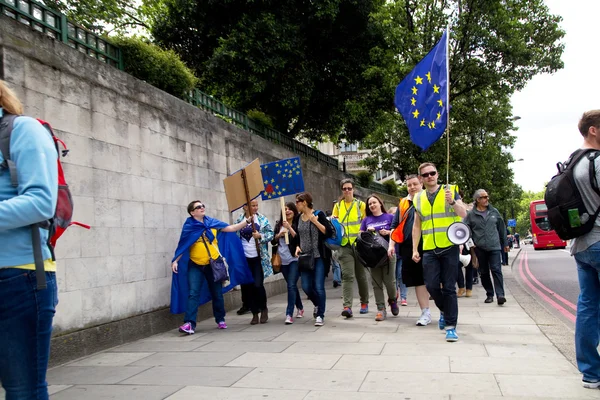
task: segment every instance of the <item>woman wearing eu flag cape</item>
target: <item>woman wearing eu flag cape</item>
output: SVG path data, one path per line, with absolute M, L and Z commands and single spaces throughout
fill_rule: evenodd
M 183 226 L 179 242 L 172 263 L 171 312 L 175 314 L 185 313 L 183 325 L 178 328 L 180 332 L 193 335 L 195 331 L 198 306 L 212 300 L 213 313 L 219 329 L 226 329 L 223 294 L 239 284 L 252 283 L 253 279 L 247 264 L 239 237 L 234 233 L 245 227 L 249 222 L 245 219 L 235 225 L 231 225 L 205 215 L 206 206 L 198 200 L 194 200 L 188 205 L 187 210 L 189 216 Z M 215 282 L 209 258 L 217 259 L 220 253 L 226 259 L 229 266 L 230 285 L 222 287 L 222 282 Z

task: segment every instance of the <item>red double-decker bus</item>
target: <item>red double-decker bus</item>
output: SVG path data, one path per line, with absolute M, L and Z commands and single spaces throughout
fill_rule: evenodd
M 535 200 L 530 203 L 530 214 L 532 237 L 532 243 L 535 250 L 553 248 L 566 248 L 567 242 L 561 239 L 551 227 L 547 217 L 548 210 L 544 200 Z

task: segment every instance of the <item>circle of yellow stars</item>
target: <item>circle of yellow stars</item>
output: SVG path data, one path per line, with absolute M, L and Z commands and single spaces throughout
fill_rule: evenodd
M 414 79 L 415 85 L 411 89 L 413 97 L 411 99 L 411 106 L 416 106 L 417 99 L 414 96 L 418 95 L 419 85 L 423 85 L 423 78 L 417 75 Z M 432 121 L 428 122 L 423 118 L 419 121 L 419 126 L 422 127 L 426 126 L 433 130 L 436 127 L 435 122 L 441 120 L 441 111 L 438 111 L 436 115 L 436 119 Z M 440 94 L 440 88 L 437 84 L 433 84 L 432 88 L 433 88 L 434 93 Z M 412 114 L 414 119 L 418 119 L 420 114 L 417 108 Z M 440 108 L 443 110 L 444 104 L 441 98 L 436 101 Z M 431 73 L 427 72 L 425 75 L 429 84 L 431 84 Z
M 280 181 L 284 181 L 290 179 L 295 175 L 301 175 L 301 166 L 298 158 L 294 159 L 282 160 L 285 162 L 276 162 L 274 166 L 276 173 L 281 177 Z M 270 199 L 276 196 L 281 196 L 285 194 L 286 188 L 275 184 L 273 193 L 263 192 L 266 197 Z M 276 182 L 275 178 L 271 178 L 270 180 L 266 179 L 263 183 L 266 185 L 270 184 L 274 184 Z M 272 169 L 274 164 L 270 163 L 262 166 L 264 170 L 268 170 L 271 166 Z

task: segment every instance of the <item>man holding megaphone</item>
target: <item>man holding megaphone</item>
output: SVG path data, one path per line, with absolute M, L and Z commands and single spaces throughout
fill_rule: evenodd
M 469 227 L 473 234 L 473 240 L 475 244 L 475 251 L 479 264 L 481 276 L 481 281 L 486 291 L 486 298 L 485 303 L 492 303 L 495 289 L 498 305 L 503 305 L 506 301 L 503 284 L 502 263 L 502 251 L 508 251 L 508 243 L 504 221 L 497 209 L 489 204 L 489 194 L 483 189 L 479 189 L 473 194 L 474 206 L 472 211 L 470 211 L 464 221 Z M 494 285 L 490 277 L 490 270 L 493 277 Z
M 458 304 L 456 290 L 459 256 L 459 247 L 448 238 L 448 228 L 455 222 L 466 216 L 466 207 L 462 202 L 456 185 L 448 185 L 444 188 L 438 184 L 438 173 L 436 167 L 433 163 L 425 163 L 420 165 L 418 171 L 423 180 L 426 189 L 414 197 L 414 206 L 416 210 L 413 227 L 413 260 L 418 263 L 421 258 L 418 251 L 418 245 L 422 235 L 423 241 L 423 267 L 426 286 L 441 314 L 438 327 L 446 330 L 446 341 L 453 342 L 458 340 L 456 329 L 458 314 Z

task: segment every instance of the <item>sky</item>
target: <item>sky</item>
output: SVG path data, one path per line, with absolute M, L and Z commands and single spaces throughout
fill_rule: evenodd
M 524 159 L 512 164 L 516 183 L 520 184 L 524 190 L 539 191 L 544 189 L 544 184 L 556 174 L 556 163 L 565 159 L 582 144 L 582 137 L 577 128 L 578 121 L 584 111 L 600 108 L 600 72 L 599 30 L 600 0 L 545 0 L 552 14 L 557 14 L 563 17 L 562 28 L 566 33 L 563 41 L 565 48 L 563 55 L 564 68 L 552 75 L 547 74 L 535 76 L 522 91 L 514 94 L 511 100 L 514 115 L 522 118 L 514 123 L 519 129 L 512 133 L 518 138 L 512 152 L 514 159 Z

